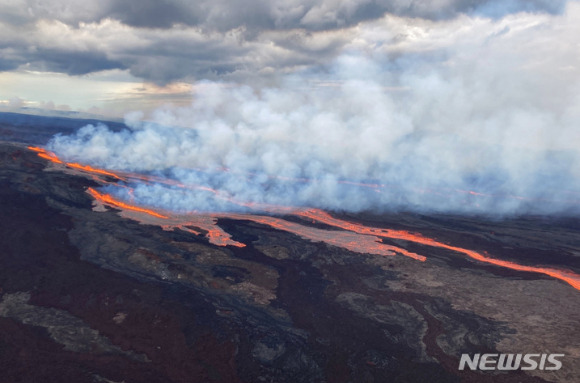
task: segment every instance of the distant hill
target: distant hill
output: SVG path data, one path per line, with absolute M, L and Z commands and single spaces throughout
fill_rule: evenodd
M 56 116 L 45 116 L 29 114 L 6 112 L 0 112 L 0 140 L 4 141 L 19 142 L 25 142 L 29 144 L 35 144 L 42 145 L 47 143 L 51 137 L 58 133 L 69 134 L 86 125 L 93 124 L 104 123 L 113 130 L 117 131 L 128 127 L 120 121 L 111 121 L 89 118 L 75 118 Z
M 27 107 L 14 108 L 10 109 L 0 108 L 0 113 L 8 112 L 12 113 L 32 115 L 47 117 L 62 117 L 66 118 L 87 119 L 103 120 L 110 121 L 121 122 L 124 120 L 121 118 L 116 118 L 108 116 L 106 117 L 99 114 L 80 111 L 66 110 L 47 109 L 25 106 Z

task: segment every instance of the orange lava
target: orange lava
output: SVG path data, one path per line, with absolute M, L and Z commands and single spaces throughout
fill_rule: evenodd
M 197 235 L 201 235 L 203 230 L 207 233 L 204 235 L 208 238 L 209 242 L 218 246 L 227 246 L 229 245 L 237 247 L 245 247 L 245 244 L 231 239 L 231 235 L 223 230 L 222 228 L 217 225 L 217 217 L 213 217 L 208 215 L 196 215 L 194 216 L 186 217 L 187 221 L 179 219 L 177 224 L 169 225 L 164 225 L 165 229 L 179 228 L 180 229 Z M 199 228 L 201 231 L 194 230 Z
M 200 215 L 185 217 L 178 216 L 174 217 L 167 216 L 150 209 L 143 208 L 120 201 L 116 199 L 109 194 L 100 193 L 91 187 L 86 190 L 94 198 L 102 203 L 122 209 L 146 214 L 153 217 L 171 221 L 161 225 L 164 229 L 169 230 L 178 228 L 196 235 L 201 235 L 204 230 L 209 242 L 218 246 L 228 246 L 245 247 L 245 244 L 232 240 L 230 235 L 217 225 L 217 218 L 206 215 Z M 199 228 L 201 231 L 194 230 Z M 139 221 L 145 221 L 140 218 Z M 185 218 L 189 219 L 186 222 Z M 159 222 L 152 222 L 156 224 Z
M 475 251 L 447 244 L 418 234 L 405 231 L 371 227 L 338 219 L 319 209 L 299 210 L 289 207 L 265 204 L 242 202 L 208 187 L 197 185 L 184 185 L 177 181 L 129 173 L 123 173 L 125 177 L 109 171 L 75 163 L 65 163 L 54 154 L 42 148 L 29 146 L 28 149 L 37 153 L 39 157 L 46 159 L 54 163 L 60 164 L 89 173 L 109 176 L 119 180 L 134 179 L 163 183 L 179 187 L 210 192 L 235 204 L 273 213 L 291 214 L 306 219 L 342 229 L 342 231 L 332 231 L 309 227 L 274 217 L 245 214 L 220 214 L 191 216 L 178 219 L 173 223 L 164 227 L 176 227 L 195 234 L 202 234 L 190 227 L 198 228 L 208 233 L 206 235 L 211 243 L 221 246 L 231 245 L 244 248 L 245 244 L 232 240 L 230 235 L 217 226 L 217 218 L 221 217 L 251 221 L 296 234 L 309 240 L 326 243 L 360 253 L 387 255 L 398 253 L 420 261 L 427 260 L 424 256 L 393 246 L 382 243 L 381 238 L 404 240 L 428 246 L 442 248 L 463 254 L 477 261 L 519 271 L 538 273 L 550 276 L 566 282 L 580 291 L 580 275 L 567 270 L 528 266 L 492 258 Z M 146 214 L 156 218 L 169 219 L 170 217 L 149 209 L 143 208 L 114 199 L 111 195 L 101 193 L 89 187 L 88 192 L 96 199 L 106 204 L 122 209 Z M 386 186 L 377 184 L 351 183 L 360 186 L 378 188 Z M 456 190 L 456 192 L 468 193 L 475 196 L 486 196 L 488 195 L 472 191 Z M 307 179 L 296 179 L 302 181 Z
M 86 165 L 82 165 L 77 163 L 66 163 L 67 166 L 73 168 L 96 174 L 103 175 L 115 178 L 119 180 L 124 180 L 126 179 L 112 172 L 105 170 L 94 168 L 90 166 Z
M 417 243 L 424 245 L 446 249 L 464 254 L 478 261 L 514 270 L 528 272 L 539 273 L 559 279 L 566 282 L 578 290 L 580 290 L 580 275 L 567 270 L 561 270 L 550 268 L 537 267 L 522 265 L 513 262 L 491 258 L 478 252 L 447 244 L 418 234 L 405 231 L 377 228 L 369 227 L 335 218 L 323 211 L 316 209 L 311 209 L 296 213 L 296 214 L 303 217 L 332 226 L 341 228 L 363 234 L 369 234 L 387 238 L 404 240 Z
M 54 163 L 63 164 L 71 168 L 87 172 L 93 174 L 103 175 L 115 178 L 119 180 L 125 180 L 125 178 L 117 174 L 110 171 L 94 168 L 88 165 L 83 165 L 76 163 L 68 162 L 64 162 L 58 158 L 55 153 L 51 152 L 39 147 L 28 146 L 27 148 L 32 151 L 36 152 L 39 157 L 46 159 Z
M 528 272 L 538 273 L 550 276 L 566 282 L 578 290 L 580 290 L 580 275 L 567 270 L 560 270 L 556 269 L 521 265 L 513 262 L 492 258 L 475 251 L 462 248 L 446 244 L 433 239 L 424 237 L 420 235 L 402 231 L 395 231 L 389 230 L 389 238 L 395 238 L 402 239 L 430 246 L 443 248 L 464 254 L 478 261 L 514 270 Z
M 309 227 L 282 219 L 268 216 L 237 214 L 216 214 L 217 217 L 223 217 L 240 220 L 246 220 L 266 225 L 273 228 L 289 232 L 314 242 L 323 242 L 335 246 L 344 248 L 354 252 L 365 254 L 374 254 L 378 255 L 391 256 L 397 253 L 407 256 L 420 261 L 426 261 L 425 257 L 398 247 L 381 243 L 380 238 L 370 235 L 360 235 L 359 233 L 348 231 L 333 231 Z
M 41 148 L 37 147 L 28 146 L 27 148 L 32 151 L 36 152 L 38 156 L 42 158 L 58 164 L 63 164 L 63 162 L 53 153 Z
M 106 204 L 123 209 L 147 214 L 158 218 L 167 219 L 170 217 L 157 213 L 156 211 L 124 203 L 124 202 L 117 200 L 108 194 L 100 193 L 94 189 L 89 187 L 87 191 L 94 198 Z

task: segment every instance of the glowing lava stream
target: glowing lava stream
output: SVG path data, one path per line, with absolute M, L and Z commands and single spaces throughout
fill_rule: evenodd
M 394 246 L 381 243 L 379 237 L 368 235 L 362 235 L 355 232 L 343 231 L 331 231 L 309 227 L 274 217 L 248 214 L 226 214 L 174 215 L 164 215 L 150 209 L 143 208 L 122 202 L 108 194 L 100 193 L 92 188 L 88 188 L 88 193 L 95 199 L 107 205 L 122 209 L 145 214 L 156 218 L 160 218 L 167 221 L 157 223 L 167 230 L 178 228 L 199 235 L 203 233 L 192 228 L 197 228 L 207 232 L 206 236 L 211 243 L 221 246 L 231 245 L 244 248 L 245 244 L 232 240 L 230 235 L 222 230 L 217 224 L 217 218 L 225 218 L 251 221 L 296 234 L 306 239 L 316 242 L 323 242 L 335 246 L 345 248 L 351 251 L 367 254 L 374 254 L 388 256 L 398 253 L 420 261 L 426 261 L 425 257 Z
M 559 279 L 566 282 L 576 289 L 580 291 L 580 275 L 566 270 L 528 266 L 492 258 L 475 251 L 451 245 L 414 233 L 398 230 L 370 227 L 338 219 L 319 209 L 301 210 L 280 206 L 243 203 L 226 196 L 220 196 L 240 205 L 272 212 L 291 214 L 295 216 L 339 228 L 345 231 L 331 231 L 309 227 L 274 217 L 249 214 L 228 214 L 178 215 L 170 214 L 164 215 L 155 211 L 126 203 L 118 200 L 108 194 L 101 193 L 90 187 L 87 192 L 100 202 L 120 209 L 144 214 L 164 222 L 155 222 L 166 229 L 178 228 L 198 235 L 202 233 L 190 227 L 198 228 L 206 232 L 210 243 L 222 246 L 230 245 L 244 248 L 245 244 L 232 240 L 230 235 L 217 225 L 217 218 L 226 218 L 251 221 L 296 234 L 304 238 L 317 242 L 323 242 L 360 253 L 384 255 L 393 255 L 397 253 L 422 261 L 427 260 L 424 256 L 393 246 L 382 243 L 381 238 L 398 239 L 433 247 L 442 248 L 464 254 L 477 261 L 519 271 L 539 273 Z M 166 180 L 128 173 L 126 178 L 112 172 L 74 163 L 65 163 L 53 153 L 37 147 L 28 147 L 28 149 L 37 153 L 39 157 L 91 174 L 105 175 L 121 180 L 129 178 L 164 183 L 178 187 L 209 191 L 219 196 L 216 190 L 206 187 L 194 185 L 189 187 L 172 180 Z
M 38 147 L 28 146 L 27 148 L 32 151 L 36 152 L 38 156 L 42 158 L 58 164 L 63 164 L 63 163 L 55 154 L 44 149 Z
M 249 214 L 216 214 L 212 216 L 241 220 L 247 220 L 272 227 L 273 228 L 289 232 L 314 242 L 323 242 L 335 246 L 344 248 L 354 252 L 365 254 L 372 254 L 390 256 L 399 253 L 408 257 L 421 261 L 425 261 L 426 257 L 395 246 L 388 245 L 381 242 L 380 238 L 370 235 L 364 235 L 351 231 L 332 231 L 310 227 L 284 220 L 284 219 L 274 217 Z
M 100 193 L 94 189 L 89 187 L 87 190 L 90 195 L 94 198 L 102 202 L 115 207 L 132 211 L 147 214 L 157 218 L 166 219 L 170 217 L 158 213 L 153 210 L 148 209 L 128 204 L 118 200 L 114 199 L 111 195 L 107 194 Z
M 118 180 L 125 180 L 127 179 L 113 172 L 96 168 L 86 165 L 82 165 L 77 163 L 67 162 L 66 163 L 59 159 L 54 153 L 38 147 L 28 146 L 27 148 L 32 151 L 36 152 L 39 157 L 46 159 L 54 163 L 59 164 L 63 164 L 71 168 L 87 172 L 92 174 L 103 175 L 115 178 Z
M 580 291 L 580 275 L 567 270 L 560 270 L 549 268 L 545 268 L 522 265 L 508 261 L 488 257 L 478 252 L 446 244 L 431 238 L 425 237 L 420 234 L 397 230 L 385 229 L 368 227 L 335 218 L 329 214 L 318 209 L 310 209 L 296 213 L 296 215 L 329 225 L 363 234 L 374 235 L 387 238 L 404 240 L 429 246 L 442 248 L 465 254 L 471 258 L 478 261 L 514 270 L 544 274 L 564 281 L 568 283 L 576 289 Z
M 66 166 L 68 166 L 72 168 L 93 173 L 100 175 L 103 175 L 115 178 L 119 180 L 126 180 L 126 179 L 112 172 L 100 169 L 93 168 L 87 165 L 83 165 L 76 163 L 66 163 Z

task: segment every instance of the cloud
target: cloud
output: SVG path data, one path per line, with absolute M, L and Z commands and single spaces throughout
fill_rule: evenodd
M 72 136 L 55 136 L 49 147 L 67 159 L 109 168 L 158 173 L 175 178 L 184 183 L 209 186 L 237 200 L 352 211 L 397 209 L 494 214 L 577 212 L 580 187 L 580 154 L 576 143 L 580 141 L 580 58 L 574 49 L 580 30 L 576 22 L 580 9 L 576 4 L 561 16 L 526 13 L 506 16 L 498 20 L 465 16 L 441 24 L 423 20 L 410 25 L 404 19 L 393 17 L 356 27 L 357 38 L 347 45 L 349 52 L 338 57 L 333 64 L 292 73 L 274 85 L 254 86 L 215 81 L 196 82 L 193 102 L 189 107 L 159 109 L 152 117 L 153 123 L 128 121 L 133 130 L 114 132 L 103 126 L 87 126 Z M 211 193 L 144 184 L 135 189 L 135 197 L 139 202 L 176 210 L 214 210 L 233 209 Z M 402 36 L 387 33 L 379 26 L 387 24 L 395 28 Z M 379 188 L 359 183 L 384 185 Z
M 286 73 L 332 60 L 341 54 L 350 41 L 360 38 L 356 31 L 364 24 L 402 17 L 408 25 L 426 20 L 443 22 L 465 15 L 498 18 L 521 11 L 557 14 L 563 11 L 566 1 L 519 0 L 441 0 L 437 1 L 403 0 L 245 0 L 207 0 L 191 2 L 180 0 L 73 0 L 4 0 L 0 14 L 0 70 L 30 69 L 80 75 L 110 69 L 128 70 L 135 75 L 158 84 L 165 84 L 173 81 L 204 78 L 215 79 L 242 78 L 246 76 Z
M 289 29 L 304 28 L 310 30 L 321 30 L 351 26 L 361 22 L 380 18 L 387 13 L 398 16 L 413 17 L 435 20 L 450 18 L 462 13 L 500 17 L 521 11 L 559 13 L 563 11 L 566 1 L 558 0 L 439 0 L 435 1 L 413 0 L 230 0 L 204 0 L 193 2 L 181 0 L 103 0 L 97 1 L 75 0 L 71 1 L 55 0 L 9 0 L 5 7 L 4 13 L 17 23 L 21 23 L 25 20 L 52 19 L 72 25 L 80 23 L 99 22 L 106 18 L 115 19 L 129 26 L 143 28 L 170 28 L 177 24 L 202 27 L 203 29 L 225 31 L 242 27 L 261 30 L 268 29 Z

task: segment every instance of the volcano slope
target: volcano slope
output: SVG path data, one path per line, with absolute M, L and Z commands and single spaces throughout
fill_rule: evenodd
M 503 382 L 580 382 L 580 291 L 565 281 L 540 273 L 520 271 L 471 259 L 461 252 L 402 239 L 381 239 L 385 243 L 426 257 L 424 262 L 396 253 L 392 255 L 363 254 L 236 216 L 218 218 L 217 225 L 244 246 L 216 246 L 200 234 L 138 222 L 118 208 L 96 203 L 87 190 L 100 186 L 86 174 L 62 171 L 21 144 L 4 142 L 0 146 L 0 382 Z M 427 216 L 402 212 L 398 214 L 335 216 L 361 225 L 416 232 L 445 244 L 485 253 L 491 257 L 523 265 L 580 273 L 580 220 L 575 218 L 531 217 L 495 221 L 463 216 Z M 458 371 L 461 353 L 563 353 L 561 370 L 503 371 Z M 287 218 L 313 230 L 336 230 L 326 224 L 294 217 Z

